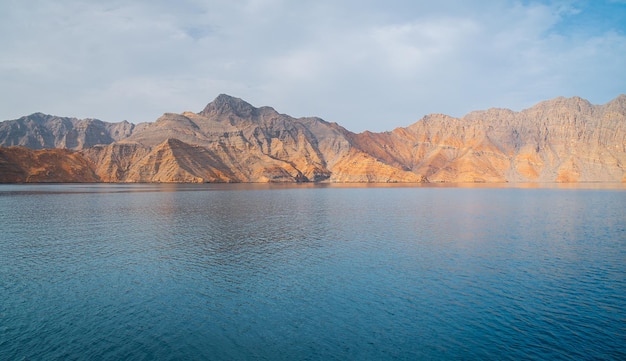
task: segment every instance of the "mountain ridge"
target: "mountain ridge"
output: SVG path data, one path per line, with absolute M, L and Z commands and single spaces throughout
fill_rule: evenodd
M 339 125 L 316 117 L 294 118 L 267 106 L 255 107 L 240 98 L 220 94 L 199 112 L 166 113 L 151 123 L 109 123 L 94 119 L 67 118 L 35 113 L 15 120 L 0 122 L 0 146 L 19 152 L 13 146 L 21 146 L 33 151 L 52 149 L 67 149 L 87 162 L 96 178 L 85 177 L 85 181 L 117 182 L 591 182 L 626 182 L 626 95 L 621 95 L 603 105 L 595 105 L 579 97 L 558 97 L 517 112 L 508 109 L 494 108 L 471 112 L 460 118 L 431 113 L 411 125 L 380 133 L 369 132 L 353 133 Z M 28 182 L 28 178 L 2 177 L 17 159 L 33 159 L 4 156 L 0 151 L 0 182 Z M 27 169 L 29 164 L 19 164 L 20 169 Z

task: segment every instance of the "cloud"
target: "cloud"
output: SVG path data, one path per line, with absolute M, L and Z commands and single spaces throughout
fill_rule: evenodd
M 111 1 L 107 3 L 72 0 L 8 2 L 0 15 L 0 119 L 11 119 L 37 111 L 61 115 L 99 118 L 109 121 L 152 121 L 164 112 L 198 111 L 221 92 L 244 98 L 256 106 L 268 105 L 293 116 L 316 115 L 341 124 L 354 131 L 380 131 L 408 125 L 430 112 L 461 116 L 470 111 L 495 106 L 520 110 L 542 100 L 562 95 L 577 95 L 602 103 L 624 92 L 626 81 L 626 36 L 618 5 L 603 1 L 605 11 L 612 11 L 611 22 L 599 31 L 590 29 L 600 10 L 586 2 L 576 2 L 462 1 L 421 2 L 395 0 L 382 3 L 374 1 L 291 1 L 281 0 L 219 1 L 185 0 L 174 3 L 167 1 Z M 586 26 L 577 28 L 575 23 L 584 18 Z

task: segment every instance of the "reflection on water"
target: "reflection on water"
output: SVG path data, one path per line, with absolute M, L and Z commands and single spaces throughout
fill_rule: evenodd
M 555 184 L 537 189 L 516 185 L 482 185 L 472 188 L 443 185 L 293 185 L 271 184 L 237 185 L 74 184 L 68 185 L 0 185 L 0 297 L 0 359 L 377 359 L 626 359 L 624 310 L 626 306 L 626 195 L 623 185 L 570 187 Z
M 596 190 L 626 190 L 626 183 L 599 183 L 590 182 L 586 183 L 299 183 L 295 184 L 289 183 L 253 183 L 227 184 L 145 183 L 132 184 L 128 183 L 119 183 L 113 184 L 109 183 L 49 184 L 0 184 L 0 196 L 35 193 L 40 194 L 94 193 L 159 192 L 202 191 L 215 190 L 241 191 L 260 190 L 298 189 L 351 188 L 410 188 L 414 189 L 425 188 L 486 189 L 547 189 Z

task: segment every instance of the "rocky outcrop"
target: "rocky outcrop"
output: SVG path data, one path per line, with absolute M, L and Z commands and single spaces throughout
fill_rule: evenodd
M 128 173 L 133 166 L 141 159 L 151 152 L 151 148 L 137 143 L 114 143 L 109 145 L 98 145 L 84 150 L 80 153 L 91 162 L 90 163 L 94 169 L 94 172 L 102 182 L 125 182 L 128 178 Z
M 411 126 L 382 133 L 353 133 L 336 124 L 315 117 L 293 118 L 268 107 L 257 108 L 238 98 L 220 95 L 199 113 L 165 114 L 154 122 L 134 125 L 126 122 L 112 124 L 90 119 L 61 118 L 37 114 L 0 124 L 0 146 L 18 144 L 34 148 L 65 148 L 79 151 L 62 153 L 77 159 L 81 157 L 91 170 L 96 180 L 106 182 L 552 182 L 625 181 L 626 177 L 626 96 L 622 95 L 605 105 L 593 105 L 580 98 L 556 98 L 520 112 L 500 108 L 473 112 L 459 119 L 439 114 L 428 115 Z M 19 163 L 30 158 L 11 158 Z
M 96 182 L 100 179 L 94 174 L 92 166 L 88 162 L 81 154 L 65 149 L 51 149 L 35 150 L 23 147 L 14 146 L 12 147 L 0 147 L 0 183 L 29 183 L 52 182 Z

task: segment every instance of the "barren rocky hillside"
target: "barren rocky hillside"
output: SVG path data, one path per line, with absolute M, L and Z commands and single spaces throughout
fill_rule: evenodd
M 624 181 L 626 160 L 626 96 L 622 95 L 606 104 L 598 107 L 581 98 L 559 98 L 540 103 L 519 113 L 504 109 L 495 109 L 473 112 L 460 119 L 453 118 L 443 115 L 430 115 L 406 128 L 398 128 L 391 132 L 374 134 L 368 132 L 351 136 L 354 144 L 380 159 L 423 175 L 433 182 L 536 182 Z
M 31 149 L 62 148 L 73 150 L 60 153 L 75 159 L 83 159 L 93 173 L 93 178 L 86 176 L 82 181 L 125 182 L 452 182 L 543 182 L 626 181 L 626 96 L 622 95 L 604 105 L 593 105 L 581 98 L 556 98 L 520 112 L 500 109 L 473 112 L 459 119 L 437 114 L 427 116 L 410 126 L 383 133 L 353 133 L 336 124 L 317 118 L 293 118 L 268 107 L 257 108 L 238 98 L 220 95 L 199 113 L 165 114 L 153 123 L 108 123 L 92 119 L 61 118 L 38 113 L 15 120 L 0 123 L 0 146 L 9 147 L 0 152 L 0 182 L 42 181 L 42 178 L 17 178 L 9 176 L 14 168 L 25 169 L 36 166 L 32 158 L 11 156 L 6 154 L 38 154 Z M 63 182 L 63 176 L 55 173 L 59 167 L 51 160 L 49 176 Z

